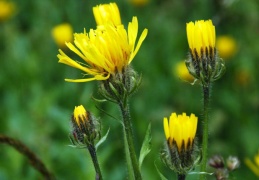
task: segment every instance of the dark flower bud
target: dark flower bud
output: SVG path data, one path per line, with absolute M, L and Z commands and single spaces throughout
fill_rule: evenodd
M 214 156 L 210 158 L 208 162 L 210 166 L 217 169 L 220 168 L 224 168 L 224 160 L 222 156 L 218 155 L 214 155 Z

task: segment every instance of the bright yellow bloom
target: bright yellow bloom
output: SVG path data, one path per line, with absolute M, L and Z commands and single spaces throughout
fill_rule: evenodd
M 226 36 L 220 36 L 217 38 L 216 45 L 218 51 L 221 58 L 222 57 L 223 59 L 227 59 L 232 57 L 236 52 L 237 48 L 237 44 L 234 38 L 224 35 Z
M 191 82 L 195 79 L 194 78 L 189 72 L 186 66 L 184 61 L 181 61 L 177 63 L 173 71 L 175 72 L 176 76 L 183 80 L 185 80 L 189 82 Z
M 98 5 L 94 7 L 93 8 L 93 12 L 96 22 L 98 26 L 103 25 L 109 23 L 111 23 L 116 26 L 119 25 L 121 25 L 121 21 L 120 14 L 118 7 L 116 3 L 112 3 L 108 4 L 104 4 Z
M 215 54 L 214 50 L 215 46 L 215 36 L 216 38 L 215 31 L 215 26 L 213 25 L 211 20 L 203 21 L 205 20 L 198 20 L 200 21 L 195 21 L 195 23 L 191 22 L 187 23 L 186 29 L 187 31 L 187 35 L 189 47 L 193 57 L 199 56 L 197 57 L 201 58 L 204 55 L 208 54 L 212 56 L 212 58 Z
M 164 120 L 164 128 L 165 136 L 169 144 L 172 145 L 173 142 L 175 142 L 179 151 L 179 153 L 182 148 L 187 149 L 188 144 L 192 145 L 194 140 L 197 128 L 197 126 L 198 118 L 193 114 L 189 115 L 191 116 L 186 116 L 186 113 L 177 116 L 176 113 L 172 113 L 169 119 L 165 117 Z
M 12 16 L 14 14 L 15 10 L 15 4 L 12 2 L 11 2 L 4 0 L 0 0 L 0 21 L 2 21 L 6 20 Z
M 90 29 L 89 33 L 83 32 L 85 33 L 74 33 L 74 45 L 71 43 L 66 43 L 69 49 L 75 53 L 86 62 L 82 63 L 74 60 L 69 57 L 61 50 L 59 50 L 60 54 L 58 54 L 59 62 L 79 69 L 83 71 L 88 75 L 93 76 L 92 78 L 78 79 L 74 80 L 70 79 L 65 79 L 66 81 L 73 82 L 86 82 L 94 80 L 104 80 L 108 79 L 110 75 L 118 72 L 122 72 L 125 67 L 129 65 L 137 53 L 142 43 L 146 37 L 148 30 L 146 29 L 143 31 L 136 46 L 135 45 L 137 37 L 138 31 L 138 22 L 137 17 L 133 17 L 132 22 L 129 22 L 128 31 L 121 25 L 115 26 L 110 23 L 104 24 L 102 29 L 98 28 L 96 30 Z
M 59 47 L 63 47 L 65 46 L 65 42 L 71 42 L 73 39 L 73 30 L 71 25 L 67 23 L 63 23 L 58 25 L 53 28 L 51 34 L 52 32 L 52 36 L 54 40 Z
M 76 106 L 74 110 L 73 116 L 75 121 L 79 128 L 80 126 L 81 128 L 81 121 L 83 124 L 83 121 L 88 121 L 87 113 L 84 107 L 82 106 L 84 105 L 79 105 L 81 106 Z
M 245 164 L 253 171 L 255 175 L 259 177 L 259 150 L 256 156 L 255 154 L 254 160 L 254 164 L 250 159 L 246 158 L 245 160 Z

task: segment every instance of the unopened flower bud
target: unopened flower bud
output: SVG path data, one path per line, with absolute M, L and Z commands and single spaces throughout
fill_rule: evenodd
M 181 115 L 176 115 L 176 113 L 172 113 L 169 119 L 164 118 L 164 128 L 165 134 L 167 141 L 167 143 L 164 150 L 162 151 L 161 156 L 162 159 L 167 166 L 176 172 L 181 175 L 185 175 L 195 166 L 198 161 L 199 157 L 197 152 L 197 146 L 195 142 L 195 137 L 197 126 L 198 118 L 193 114 L 186 116 L 185 112 Z
M 234 156 L 229 156 L 226 163 L 227 165 L 228 170 L 231 171 L 235 170 L 235 169 L 239 168 L 240 164 L 240 162 L 238 158 Z
M 73 131 L 72 134 L 75 141 L 84 144 L 93 144 L 93 142 L 96 138 L 98 135 L 99 130 L 98 129 L 97 122 L 95 118 L 90 112 L 85 110 L 85 108 L 81 105 L 76 107 L 75 106 L 74 112 L 72 118 Z
M 218 55 L 217 51 L 215 47 L 215 41 L 216 37 L 215 28 L 211 20 L 203 21 L 205 20 L 199 20 L 194 23 L 192 22 L 187 23 L 186 29 L 187 31 L 187 35 L 190 52 L 190 58 L 186 61 L 186 65 L 189 71 L 196 79 L 200 80 L 202 84 L 207 86 L 209 83 L 214 81 L 218 79 L 223 75 L 225 71 L 225 67 L 224 62 Z
M 227 180 L 229 176 L 229 171 L 226 169 L 224 168 L 220 168 L 215 171 L 216 180 Z
M 106 81 L 102 81 L 101 84 L 99 91 L 101 95 L 107 99 L 112 101 L 119 102 L 124 101 L 124 98 L 131 95 L 135 93 L 139 86 L 141 82 L 141 76 L 140 76 L 136 73 L 132 67 L 128 66 L 128 67 L 123 68 L 121 72 L 117 72 L 109 77 Z
M 210 166 L 217 169 L 220 168 L 224 168 L 224 160 L 222 156 L 218 155 L 214 155 L 214 156 L 210 158 L 208 163 L 209 163 Z

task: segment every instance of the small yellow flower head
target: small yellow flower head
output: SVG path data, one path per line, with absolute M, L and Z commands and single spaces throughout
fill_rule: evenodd
M 163 122 L 165 135 L 167 141 L 165 147 L 161 153 L 161 158 L 166 165 L 175 172 L 179 174 L 186 174 L 195 167 L 195 165 L 199 162 L 200 158 L 198 147 L 195 138 L 197 128 L 198 118 L 193 114 L 187 116 L 185 112 L 180 115 L 175 114 L 177 113 L 172 113 L 169 119 L 165 117 Z
M 252 170 L 255 175 L 259 177 L 259 150 L 258 152 L 254 157 L 254 161 L 253 163 L 250 159 L 246 158 L 245 160 L 245 164 Z
M 121 25 L 121 21 L 120 14 L 118 7 L 116 3 L 112 3 L 108 4 L 104 4 L 98 5 L 94 7 L 93 8 L 93 12 L 97 25 L 100 26 L 105 24 L 110 23 L 116 26 Z
M 14 3 L 9 1 L 4 0 L 0 0 L 0 22 L 8 19 L 12 16 L 15 12 L 16 7 Z
M 189 47 L 192 54 L 192 56 L 196 57 L 197 56 L 200 58 L 205 55 L 208 55 L 213 57 L 215 54 L 215 36 L 216 38 L 215 31 L 215 26 L 213 25 L 211 20 L 203 21 L 205 20 L 198 20 L 200 21 L 195 21 L 195 23 L 191 22 L 187 23 L 187 27 L 186 25 L 187 31 L 187 35 Z
M 54 40 L 59 47 L 63 47 L 65 46 L 65 42 L 71 42 L 73 39 L 73 30 L 71 25 L 67 23 L 62 23 L 64 24 L 60 24 L 54 27 L 53 28 L 51 34 L 52 32 L 52 36 Z
M 230 36 L 224 35 L 225 36 L 220 36 L 217 38 L 216 45 L 218 51 L 220 55 L 223 59 L 228 59 L 234 56 L 236 52 L 237 48 L 237 44 L 235 39 Z
M 194 78 L 193 77 L 189 72 L 186 66 L 184 61 L 181 61 L 177 63 L 174 69 L 174 71 L 177 77 L 178 77 L 183 80 L 190 82 L 193 82 Z
M 83 106 L 81 104 L 80 106 L 76 106 L 74 110 L 73 116 L 75 121 L 77 125 L 77 126 L 81 128 L 82 125 L 80 124 L 84 124 L 87 120 L 88 122 L 88 117 L 87 112 Z
M 205 86 L 208 86 L 212 82 L 218 79 L 223 75 L 225 71 L 225 67 L 224 62 L 221 58 L 218 57 L 216 48 L 215 47 L 215 26 L 213 25 L 211 20 L 203 21 L 205 20 L 194 21 L 196 23 L 191 22 L 187 23 L 186 29 L 187 33 L 187 37 L 190 51 L 190 57 L 185 61 L 189 72 Z
M 81 70 L 89 76 L 93 76 L 83 79 L 78 79 L 74 80 L 70 79 L 65 79 L 66 81 L 73 82 L 86 82 L 94 80 L 107 80 L 111 74 L 115 74 L 120 72 L 129 65 L 137 53 L 142 43 L 146 37 L 148 31 L 145 29 L 142 33 L 136 46 L 136 42 L 138 31 L 138 22 L 137 17 L 133 17 L 132 22 L 129 22 L 128 29 L 127 31 L 122 24 L 116 27 L 110 23 L 103 25 L 102 29 L 98 28 L 95 30 L 91 29 L 87 34 L 85 30 L 84 33 L 74 33 L 74 45 L 71 43 L 66 43 L 69 49 L 78 55 L 84 62 L 82 63 L 72 59 L 68 56 L 61 50 L 59 50 L 60 54 L 58 54 L 59 62 Z
M 78 143 L 88 144 L 90 143 L 92 144 L 95 139 L 98 135 L 99 134 L 98 123 L 94 116 L 88 111 L 86 111 L 84 107 L 81 105 L 75 107 L 72 118 L 73 131 L 72 132 L 73 136 L 72 140 Z
M 179 152 L 183 150 L 187 150 L 188 148 L 192 147 L 196 132 L 198 119 L 194 114 L 189 115 L 191 116 L 186 116 L 186 112 L 181 115 L 176 116 L 178 115 L 176 113 L 172 113 L 169 119 L 165 117 L 164 120 L 164 130 L 166 138 L 170 146 L 173 146 L 174 142 L 176 144 Z

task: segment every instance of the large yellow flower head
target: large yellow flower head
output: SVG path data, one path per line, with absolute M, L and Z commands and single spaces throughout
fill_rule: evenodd
M 215 27 L 212 22 L 211 20 L 205 20 L 207 21 L 201 20 L 197 21 L 194 22 L 196 23 L 191 22 L 187 23 L 186 29 L 187 31 L 187 35 L 189 47 L 192 55 L 194 57 L 198 56 L 198 58 L 201 58 L 203 56 L 209 55 L 213 57 L 215 54 L 215 37 L 216 39 L 215 31 Z
M 110 22 L 116 26 L 119 25 L 121 25 L 121 21 L 120 14 L 118 7 L 116 3 L 112 3 L 108 4 L 104 4 L 98 5 L 93 8 L 93 11 L 96 22 L 98 26 L 106 24 Z
M 254 164 L 250 159 L 246 158 L 245 160 L 245 164 L 253 171 L 255 175 L 259 177 L 259 150 L 258 152 L 254 157 Z
M 183 149 L 187 149 L 188 147 L 193 145 L 194 138 L 196 133 L 197 127 L 198 118 L 193 114 L 189 116 L 187 116 L 185 112 L 181 115 L 176 116 L 178 115 L 176 113 L 172 113 L 169 119 L 165 117 L 164 120 L 164 129 L 165 135 L 167 140 L 170 145 L 173 145 L 173 143 L 176 143 L 179 152 Z
M 138 33 L 138 22 L 137 17 L 133 17 L 132 22 L 129 22 L 127 31 L 123 25 L 114 26 L 114 24 L 110 22 L 102 25 L 102 28 L 90 29 L 89 34 L 85 31 L 82 33 L 74 33 L 74 44 L 70 43 L 66 43 L 69 49 L 78 55 L 84 61 L 83 63 L 72 59 L 68 56 L 61 50 L 59 50 L 60 54 L 58 53 L 59 63 L 63 63 L 78 69 L 82 70 L 87 75 L 92 77 L 81 79 L 65 79 L 66 81 L 73 82 L 86 82 L 94 80 L 105 80 L 109 78 L 111 74 L 115 74 L 122 71 L 125 67 L 127 67 L 133 59 L 137 53 L 142 43 L 146 37 L 148 30 L 146 29 L 143 31 L 136 45 L 136 41 Z

